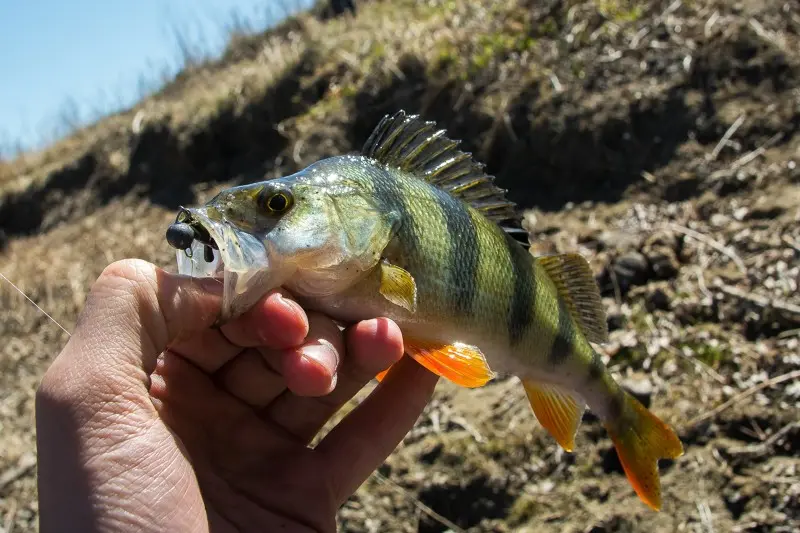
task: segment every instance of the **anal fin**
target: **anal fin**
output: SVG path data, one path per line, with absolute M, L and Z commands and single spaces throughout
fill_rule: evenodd
M 490 369 L 482 352 L 476 347 L 460 343 L 445 344 L 417 339 L 405 338 L 405 351 L 419 363 L 433 373 L 445 378 L 460 386 L 471 388 L 479 387 L 484 385 L 495 377 L 495 372 Z
M 584 257 L 575 253 L 548 256 L 539 257 L 535 260 L 546 272 L 557 288 L 559 295 L 567 305 L 572 316 L 588 341 L 598 343 L 608 342 L 608 329 L 599 289 L 589 264 Z
M 554 437 L 561 447 L 570 453 L 574 448 L 574 438 L 585 410 L 585 402 L 570 392 L 557 386 L 528 380 L 524 380 L 523 384 L 525 391 L 535 415 L 540 424 Z

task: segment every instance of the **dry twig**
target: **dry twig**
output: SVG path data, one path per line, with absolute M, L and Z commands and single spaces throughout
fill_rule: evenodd
M 8 485 L 22 477 L 36 465 L 36 457 L 31 453 L 26 453 L 19 458 L 16 465 L 7 470 L 0 475 L 0 492 Z
M 713 409 L 689 421 L 683 429 L 689 428 L 703 421 L 714 417 L 723 411 L 754 394 L 762 390 L 784 382 L 790 380 L 800 378 L 800 370 L 796 370 L 791 372 L 777 376 L 750 388 L 740 393 Z
M 778 299 L 772 299 L 746 291 L 719 282 L 715 284 L 714 288 L 727 295 L 735 297 L 746 301 L 764 309 L 773 309 L 800 316 L 800 306 L 784 300 Z
M 760 146 L 752 151 L 744 155 L 732 163 L 729 168 L 717 171 L 711 174 L 711 179 L 713 180 L 723 176 L 730 172 L 734 172 L 748 164 L 764 153 L 769 148 L 780 140 L 784 136 L 783 132 L 779 132 L 771 137 L 764 143 Z
M 728 129 L 724 134 L 711 153 L 708 157 L 708 160 L 713 161 L 716 159 L 721 151 L 738 129 L 743 123 L 745 119 L 745 115 L 741 114 L 737 119 Z
M 797 252 L 800 253 L 800 244 L 795 241 L 787 235 L 783 235 L 782 237 L 782 241 L 786 244 L 792 248 Z
M 14 526 L 18 509 L 18 505 L 16 500 L 12 500 L 11 506 L 6 516 L 5 522 L 4 526 L 0 526 L 0 533 L 12 533 Z
M 466 531 L 445 517 L 435 511 L 426 505 L 404 488 L 378 472 L 374 472 L 373 477 L 389 486 L 404 497 L 408 499 L 414 504 L 416 508 L 455 533 L 466 533 Z
M 684 359 L 691 363 L 699 371 L 707 374 L 716 381 L 721 384 L 726 384 L 727 382 L 723 376 L 721 375 L 709 365 L 704 362 L 699 360 L 684 353 L 674 346 L 668 345 L 666 347 L 667 351 Z
M 733 249 L 708 236 L 697 231 L 671 222 L 668 227 L 694 239 L 707 244 L 732 260 L 743 274 L 747 275 L 747 269 L 743 261 Z
M 800 426 L 800 422 L 793 422 L 786 425 L 769 437 L 761 442 L 730 450 L 731 453 L 757 453 L 770 447 L 790 431 Z

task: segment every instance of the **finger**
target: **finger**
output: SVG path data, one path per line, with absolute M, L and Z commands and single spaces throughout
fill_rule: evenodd
M 339 354 L 343 352 L 342 334 L 337 326 L 329 319 L 319 314 L 313 313 L 308 315 L 309 331 L 306 341 L 300 347 L 283 350 L 274 350 L 262 348 L 248 350 L 232 360 L 217 373 L 217 382 L 230 393 L 253 407 L 264 408 L 283 394 L 289 397 L 326 394 L 336 383 Z
M 244 445 L 249 438 L 258 436 L 258 444 L 264 451 L 264 444 L 270 438 L 262 434 L 265 430 L 263 422 L 256 416 L 248 406 L 215 385 L 210 376 L 180 356 L 171 352 L 167 352 L 158 361 L 157 367 L 151 379 L 150 394 L 159 413 L 162 417 L 188 445 L 192 442 L 202 444 L 208 452 L 218 448 L 229 448 L 220 450 L 222 455 L 231 454 L 231 450 Z
M 304 343 L 300 347 L 287 349 L 277 353 L 269 350 L 261 350 L 269 365 L 277 363 L 280 372 L 283 376 L 288 389 L 286 393 L 302 396 L 318 396 L 327 394 L 335 387 L 340 359 L 340 354 L 344 353 L 343 335 L 338 326 L 330 319 L 320 313 L 308 313 L 309 332 Z
M 330 480 L 337 502 L 343 503 L 390 454 L 413 426 L 434 392 L 438 377 L 408 357 L 403 357 L 366 400 L 344 418 L 320 443 L 316 450 L 325 455 L 328 464 Z
M 302 342 L 308 331 L 307 319 L 303 310 L 295 303 L 279 292 L 271 292 L 265 296 L 249 310 L 219 329 L 209 329 L 170 345 L 170 350 L 178 353 L 210 374 L 216 372 L 243 351 L 243 347 L 257 346 L 265 346 L 278 349 L 297 345 Z
M 260 352 L 254 349 L 248 349 L 236 357 L 218 371 L 215 377 L 217 383 L 234 396 L 253 407 L 264 407 L 286 390 L 285 380 L 282 375 L 268 364 Z
M 189 338 L 184 339 L 169 346 L 169 350 L 180 355 L 190 361 L 208 374 L 214 373 L 242 352 L 244 348 L 233 344 L 216 329 L 206 329 Z
M 255 306 L 236 319 L 224 325 L 220 329 L 223 335 L 233 344 L 244 347 L 251 347 L 262 346 L 275 349 L 289 348 L 300 345 L 308 334 L 309 326 L 306 314 L 300 306 L 287 295 L 283 294 L 279 291 L 275 291 L 265 297 Z
M 145 394 L 149 375 L 155 366 L 157 357 L 171 342 L 190 337 L 211 326 L 218 317 L 221 305 L 222 287 L 212 279 L 196 279 L 170 274 L 145 261 L 137 260 L 122 260 L 109 265 L 94 283 L 69 342 L 46 374 L 44 382 L 45 389 L 56 388 L 62 393 L 77 398 L 94 398 L 96 390 L 105 390 L 118 395 L 135 391 Z
M 403 342 L 399 327 L 391 319 L 379 318 L 358 323 L 347 331 L 345 340 L 347 349 L 337 376 L 336 385 L 333 391 L 329 394 L 317 397 L 303 397 L 292 394 L 282 395 L 270 405 L 266 413 L 269 418 L 305 443 L 310 442 L 329 419 L 336 412 L 372 379 L 378 373 L 388 368 L 400 359 L 403 353 Z

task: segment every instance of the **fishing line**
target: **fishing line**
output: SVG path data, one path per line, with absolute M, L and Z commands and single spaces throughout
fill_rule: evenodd
M 68 331 L 57 321 L 45 311 L 43 309 L 18 287 L 12 282 L 0 271 L 0 276 L 31 303 L 35 307 L 60 328 L 71 338 L 71 333 Z

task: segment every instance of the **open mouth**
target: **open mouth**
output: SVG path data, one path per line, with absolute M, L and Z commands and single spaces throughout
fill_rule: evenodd
M 170 245 L 175 248 L 179 274 L 197 278 L 210 277 L 217 279 L 224 285 L 222 320 L 232 318 L 245 310 L 267 291 L 277 286 L 272 277 L 275 273 L 270 262 L 264 241 L 260 237 L 242 229 L 224 219 L 214 207 L 203 206 L 198 208 L 182 208 L 173 224 L 169 226 L 166 236 Z
M 189 209 L 181 208 L 175 222 L 168 227 L 166 234 L 167 242 L 177 251 L 178 273 L 197 277 L 223 277 L 224 269 L 224 261 L 217 241 L 203 222 L 200 217 L 195 217 Z

